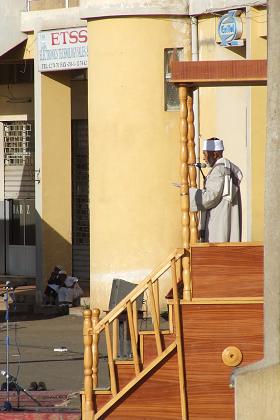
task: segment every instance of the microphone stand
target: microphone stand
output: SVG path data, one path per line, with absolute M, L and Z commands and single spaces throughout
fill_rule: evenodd
M 13 376 L 4 371 L 1 371 L 1 373 L 4 377 L 5 375 L 7 379 L 14 383 L 16 387 L 16 391 L 19 397 L 20 391 L 21 392 L 23 392 L 39 406 L 42 406 L 42 404 L 38 401 L 24 388 L 17 382 L 17 378 L 16 378 Z M 18 397 L 18 409 L 19 407 L 19 399 Z M 6 409 L 5 411 L 7 411 Z
M 10 411 L 13 409 L 12 405 L 10 401 L 10 392 L 9 388 L 10 386 L 10 382 L 14 382 L 16 386 L 16 390 L 18 395 L 18 407 L 19 405 L 19 393 L 22 391 L 27 395 L 37 404 L 41 407 L 41 404 L 21 386 L 17 383 L 17 378 L 13 377 L 9 372 L 9 347 L 10 343 L 9 330 L 9 312 L 10 314 L 9 305 L 9 298 L 10 294 L 15 307 L 16 302 L 14 292 L 14 288 L 11 286 L 9 281 L 7 281 L 4 287 L 4 293 L 0 295 L 4 297 L 5 306 L 6 336 L 6 371 L 1 371 L 1 374 L 6 377 L 6 400 L 3 405 L 2 411 Z
M 203 181 L 205 181 L 206 177 L 203 172 L 201 166 L 198 167 L 201 174 L 203 178 Z
M 7 281 L 4 287 L 4 294 L 5 310 L 6 332 L 6 385 L 6 400 L 4 403 L 3 407 L 4 411 L 9 411 L 13 408 L 10 402 L 9 393 L 9 340 L 9 295 L 11 291 L 10 283 L 11 282 Z

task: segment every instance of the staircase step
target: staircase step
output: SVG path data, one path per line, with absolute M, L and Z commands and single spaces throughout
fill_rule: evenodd
M 93 391 L 95 393 L 93 394 L 100 395 L 110 395 L 112 394 L 110 389 L 108 388 L 98 388 Z
M 140 337 L 142 335 L 153 335 L 155 334 L 154 330 L 142 330 L 140 331 L 139 332 Z M 168 330 L 162 330 L 159 332 L 163 335 L 167 335 L 170 334 L 170 331 Z
M 114 361 L 115 365 L 134 365 L 134 361 L 132 360 L 125 360 L 117 359 Z

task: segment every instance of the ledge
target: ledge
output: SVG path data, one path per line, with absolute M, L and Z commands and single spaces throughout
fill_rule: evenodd
M 79 27 L 86 26 L 86 22 L 80 19 L 79 12 L 79 7 L 73 7 L 66 9 L 54 9 L 37 11 L 25 12 L 21 12 L 21 31 L 26 33 L 44 30 L 61 29 L 75 27 Z
M 142 0 L 80 0 L 80 17 L 83 19 L 88 19 L 112 17 L 129 16 L 169 15 L 178 16 L 188 16 L 188 1 L 184 0 L 149 0 L 149 2 Z

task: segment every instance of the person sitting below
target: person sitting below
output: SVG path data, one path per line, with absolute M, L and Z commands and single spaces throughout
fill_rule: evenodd
M 240 183 L 243 177 L 241 170 L 235 165 L 227 159 L 223 157 L 224 145 L 222 140 L 213 137 L 204 141 L 203 148 L 203 157 L 205 161 L 211 169 L 205 179 L 203 189 L 194 188 L 190 188 L 190 211 L 194 212 L 201 211 L 200 226 L 200 239 L 204 242 L 237 242 L 241 241 L 242 216 L 240 186 Z

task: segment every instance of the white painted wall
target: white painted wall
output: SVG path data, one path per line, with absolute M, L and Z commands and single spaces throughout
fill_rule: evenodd
M 25 10 L 25 0 L 0 0 L 0 26 L 1 30 L 0 45 L 0 56 L 1 56 L 8 51 L 26 39 L 27 35 L 22 33 L 20 29 L 20 18 L 21 12 Z

